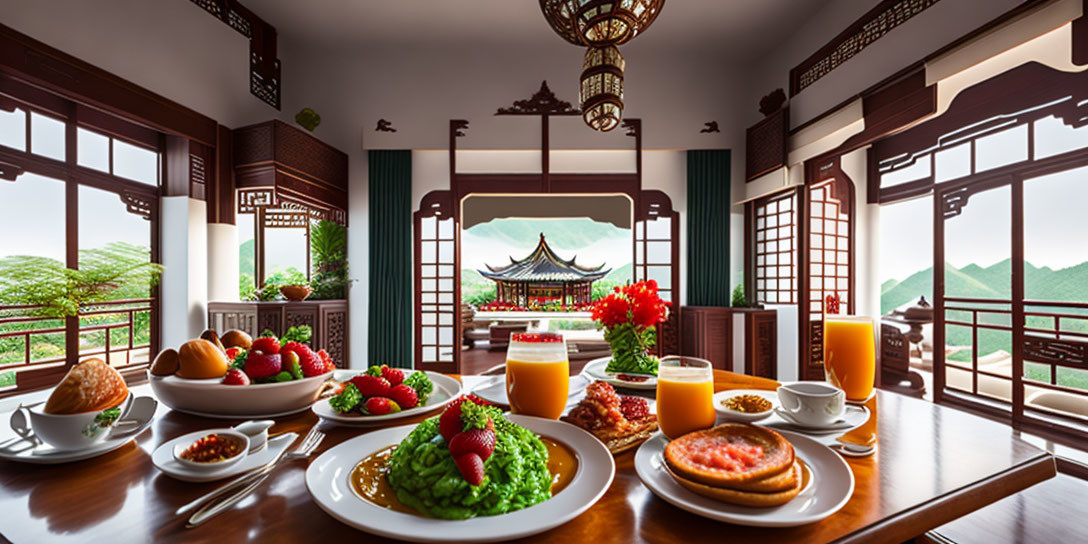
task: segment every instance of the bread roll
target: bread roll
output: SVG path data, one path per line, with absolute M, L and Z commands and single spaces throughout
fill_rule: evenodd
M 179 368 L 179 356 L 178 351 L 172 348 L 167 348 L 159 353 L 154 360 L 150 369 L 151 374 L 155 376 L 166 376 L 175 374 Z
M 247 333 L 243 331 L 235 329 L 224 332 L 220 339 L 226 348 L 237 347 L 247 351 L 251 348 L 252 342 L 252 337 Z
M 225 354 L 209 341 L 202 339 L 197 339 L 186 342 L 179 348 L 179 368 L 177 372 L 178 377 L 189 379 L 204 379 L 221 377 L 226 373 L 228 365 Z
M 45 412 L 49 414 L 72 414 L 101 411 L 120 405 L 128 397 L 129 393 L 126 382 L 118 371 L 100 359 L 92 358 L 79 363 L 71 368 L 46 401 Z
M 221 351 L 225 352 L 225 348 L 221 341 L 219 336 L 214 329 L 207 329 L 201 334 L 200 338 L 206 340 L 210 342 L 214 345 Z

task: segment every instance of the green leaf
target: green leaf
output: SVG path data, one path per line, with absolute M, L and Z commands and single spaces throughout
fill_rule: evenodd
M 329 402 L 331 407 L 341 413 L 346 413 L 358 406 L 362 399 L 362 395 L 354 385 L 349 383 L 340 394 L 331 398 Z

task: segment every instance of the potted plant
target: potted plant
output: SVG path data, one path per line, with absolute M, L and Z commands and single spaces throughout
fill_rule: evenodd
M 313 267 L 313 276 L 310 282 L 313 291 L 312 298 L 320 300 L 339 299 L 346 299 L 346 291 L 349 284 L 346 254 L 347 250 L 347 228 L 331 221 L 323 220 L 316 223 L 310 230 L 310 248 Z
M 662 300 L 658 294 L 658 286 L 655 279 L 615 288 L 613 293 L 600 299 L 593 305 L 592 318 L 605 328 L 605 339 L 610 345 L 612 357 L 606 368 L 606 372 L 645 374 L 657 375 L 658 359 L 650 353 L 656 342 L 656 325 L 667 320 L 669 303 Z

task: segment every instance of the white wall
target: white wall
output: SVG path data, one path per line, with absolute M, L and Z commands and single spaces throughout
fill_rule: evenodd
M 160 198 L 162 240 L 161 255 L 164 270 L 161 282 L 161 345 L 165 347 L 176 347 L 188 340 L 199 336 L 206 327 L 207 317 L 207 270 L 206 263 L 207 247 L 206 206 L 205 202 L 184 196 Z

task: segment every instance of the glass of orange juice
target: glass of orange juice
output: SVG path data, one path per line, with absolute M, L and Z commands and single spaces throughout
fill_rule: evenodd
M 826 315 L 823 322 L 823 350 L 825 372 L 828 382 L 844 390 L 847 400 L 861 402 L 866 400 L 873 394 L 876 361 L 875 356 L 874 326 L 872 318 Z
M 558 420 L 566 406 L 569 390 L 569 364 L 567 348 L 563 336 L 552 333 L 530 333 L 514 333 L 508 348 L 506 362 L 506 390 L 512 413 L 529 415 Z
M 711 363 L 703 359 L 680 356 L 667 356 L 660 360 L 659 367 L 656 404 L 659 427 L 666 437 L 674 439 L 693 431 L 712 427 L 716 420 L 716 414 L 713 404 L 713 376 Z

